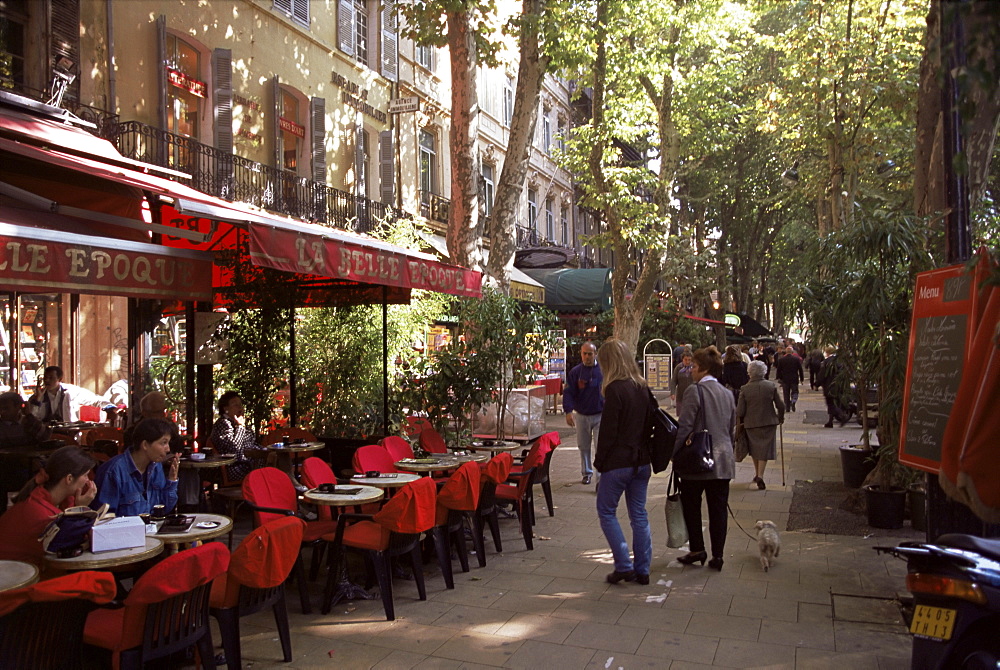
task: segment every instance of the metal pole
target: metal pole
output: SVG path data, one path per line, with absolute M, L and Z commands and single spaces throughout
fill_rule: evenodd
M 780 450 L 781 454 L 782 483 L 782 487 L 786 485 L 785 470 L 784 456 L 783 439 L 783 425 L 779 423 Z
M 388 323 L 387 310 L 387 286 L 382 284 L 382 334 L 383 356 L 383 431 L 385 435 L 389 435 L 389 427 L 388 416 L 389 412 L 388 403 L 388 341 L 387 327 Z
M 298 419 L 297 412 L 296 390 L 297 368 L 296 341 L 296 310 L 292 306 L 289 311 L 290 315 L 289 325 L 290 335 L 290 373 L 288 382 L 289 384 L 289 415 L 290 425 L 293 427 L 297 426 Z

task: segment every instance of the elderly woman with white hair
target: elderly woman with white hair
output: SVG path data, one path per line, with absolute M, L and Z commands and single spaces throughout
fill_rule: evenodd
M 737 418 L 743 422 L 749 444 L 749 450 L 755 469 L 754 482 L 761 491 L 766 488 L 763 478 L 767 462 L 776 458 L 776 434 L 778 425 L 783 423 L 785 407 L 778 389 L 778 385 L 765 379 L 767 367 L 763 361 L 754 361 L 747 365 L 750 381 L 742 387 L 738 400 L 736 410 Z

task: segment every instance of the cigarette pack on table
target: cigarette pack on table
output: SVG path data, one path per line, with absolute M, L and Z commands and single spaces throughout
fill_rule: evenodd
M 145 546 L 146 527 L 141 518 L 137 517 L 118 517 L 94 526 L 91 533 L 91 550 L 95 553 Z

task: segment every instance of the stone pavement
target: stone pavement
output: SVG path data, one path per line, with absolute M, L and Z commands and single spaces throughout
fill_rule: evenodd
M 556 516 L 549 516 L 538 488 L 535 551 L 526 551 L 516 520 L 501 520 L 505 552 L 498 556 L 487 538 L 487 567 L 461 573 L 456 560 L 455 590 L 446 590 L 435 563 L 426 567 L 428 601 L 418 601 L 413 581 L 394 580 L 397 620 L 386 622 L 379 599 L 339 604 L 330 615 L 301 615 L 294 587 L 288 596 L 295 661 L 284 665 L 270 611 L 242 619 L 244 663 L 252 668 L 644 668 L 679 670 L 713 667 L 900 669 L 909 667 L 910 641 L 893 598 L 904 589 L 905 563 L 875 554 L 872 545 L 893 543 L 890 537 L 867 538 L 783 531 L 781 555 L 769 573 L 761 571 L 755 543 L 730 520 L 723 572 L 679 564 L 675 559 L 687 550 L 666 549 L 664 520 L 665 473 L 655 476 L 650 486 L 648 506 L 653 534 L 654 553 L 650 585 L 608 584 L 603 577 L 612 570 L 610 553 L 596 519 L 594 487 L 581 485 L 575 439 L 561 414 L 547 417 L 548 428 L 560 431 L 563 442 L 551 462 Z M 807 410 L 820 411 L 824 407 L 820 393 L 803 390 L 796 413 L 787 415 L 784 431 L 785 487 L 779 460 L 768 466 L 765 492 L 755 489 L 750 459 L 739 465 L 729 500 L 738 523 L 751 532 L 756 519 L 771 518 L 784 531 L 795 479 L 841 480 L 838 445 L 859 440 L 858 426 L 827 428 L 802 422 Z M 313 602 L 318 606 L 323 582 L 312 583 Z M 630 536 L 623 504 L 619 508 L 626 536 Z

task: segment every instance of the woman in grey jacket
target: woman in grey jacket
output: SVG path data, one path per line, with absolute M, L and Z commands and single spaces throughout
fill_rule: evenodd
M 754 464 L 755 472 L 754 482 L 761 491 L 766 488 L 763 477 L 767 462 L 774 459 L 776 455 L 775 439 L 777 426 L 783 423 L 785 407 L 778 390 L 778 385 L 765 379 L 766 365 L 759 361 L 753 361 L 748 366 L 750 382 L 743 386 L 737 405 L 737 416 L 742 419 L 749 443 L 749 451 Z
M 685 393 L 679 417 L 678 444 L 682 443 L 694 430 L 707 429 L 712 435 L 714 466 L 711 472 L 701 474 L 680 476 L 680 485 L 682 509 L 690 540 L 690 552 L 677 560 L 686 565 L 700 562 L 703 566 L 707 558 L 701 520 L 702 494 L 704 493 L 708 508 L 712 558 L 708 563 L 711 568 L 721 571 L 727 530 L 727 510 L 730 480 L 736 475 L 732 441 L 736 413 L 733 394 L 716 379 L 722 372 L 723 362 L 719 352 L 713 345 L 695 352 L 692 375 L 695 384 Z

